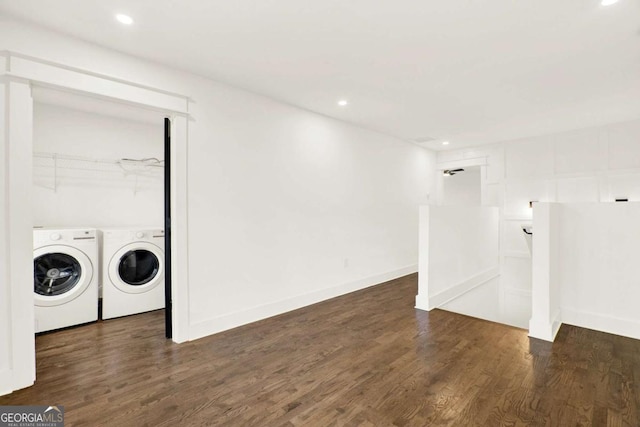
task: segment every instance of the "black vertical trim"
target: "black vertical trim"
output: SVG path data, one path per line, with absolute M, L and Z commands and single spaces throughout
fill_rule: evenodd
M 164 118 L 164 212 L 165 222 L 164 226 L 165 234 L 165 325 L 165 335 L 167 339 L 172 339 L 172 282 L 171 278 L 172 274 L 171 253 L 171 176 L 171 122 L 169 118 Z

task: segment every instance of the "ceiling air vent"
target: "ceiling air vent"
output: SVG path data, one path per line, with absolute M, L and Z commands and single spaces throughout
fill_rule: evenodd
M 428 137 L 424 137 L 414 138 L 413 141 L 418 144 L 426 144 L 431 142 L 436 141 L 436 138 L 430 137 L 426 136 Z

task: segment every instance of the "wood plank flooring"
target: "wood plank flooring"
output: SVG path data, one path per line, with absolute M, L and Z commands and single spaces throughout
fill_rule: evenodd
M 526 331 L 439 310 L 429 313 L 413 309 L 417 286 L 415 274 L 410 276 L 190 343 L 176 345 L 163 338 L 163 313 L 154 312 L 41 335 L 37 339 L 37 385 L 0 398 L 0 405 L 30 404 L 65 405 L 67 426 L 467 426 L 640 426 L 640 341 L 563 325 L 554 345 L 528 338 Z

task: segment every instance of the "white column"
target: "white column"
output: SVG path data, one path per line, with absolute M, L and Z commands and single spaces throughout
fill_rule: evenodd
M 188 126 L 188 119 L 183 116 L 176 116 L 172 118 L 171 151 L 171 178 L 172 244 L 172 304 L 173 341 L 179 343 L 187 341 L 189 337 L 189 310 L 188 265 L 188 200 L 187 196 Z
M 532 256 L 532 316 L 529 326 L 529 336 L 547 341 L 553 342 L 558 331 L 561 326 L 559 292 L 554 263 L 557 262 L 557 242 L 555 238 L 559 221 L 559 205 L 552 203 L 535 203 L 533 209 L 533 233 Z
M 33 104 L 30 85 L 27 81 L 7 77 L 2 83 L 0 106 L 0 115 L 3 119 L 0 146 L 2 157 L 0 169 L 0 198 L 2 202 L 0 222 L 0 298 L 5 302 L 1 307 L 3 330 L 0 334 L 0 395 L 9 392 L 32 385 L 35 379 L 35 341 L 34 336 L 32 212 L 31 198 L 32 190 L 32 116 Z M 8 366 L 1 365 L 8 362 Z
M 419 257 L 418 270 L 418 294 L 416 297 L 415 308 L 427 311 L 437 307 L 432 306 L 429 296 L 429 252 L 431 248 L 429 244 L 430 220 L 430 206 L 419 206 L 419 246 L 418 251 Z
M 11 365 L 11 336 L 9 302 L 10 295 L 9 288 L 10 279 L 9 272 L 9 254 L 8 247 L 9 243 L 8 228 L 8 195 L 6 190 L 8 169 L 8 150 L 6 142 L 6 125 L 5 121 L 6 101 L 6 86 L 5 82 L 0 82 L 0 205 L 0 318 L 0 395 L 8 393 L 12 390 Z

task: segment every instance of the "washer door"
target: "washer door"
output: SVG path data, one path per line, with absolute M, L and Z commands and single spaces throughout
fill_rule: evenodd
M 93 267 L 88 256 L 81 251 L 73 247 L 62 245 L 53 245 L 39 248 L 34 251 L 34 297 L 36 306 L 55 306 L 67 303 L 81 295 L 88 287 L 93 276 Z
M 124 292 L 134 294 L 147 292 L 153 289 L 163 282 L 164 272 L 164 252 L 156 245 L 146 242 L 135 242 L 127 245 L 118 250 L 110 260 L 108 273 L 111 281 L 117 288 Z

